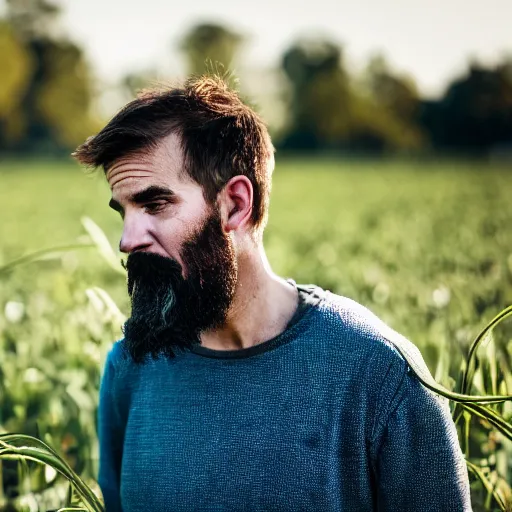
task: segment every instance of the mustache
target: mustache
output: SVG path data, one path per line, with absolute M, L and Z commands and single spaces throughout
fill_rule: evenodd
M 169 257 L 165 257 L 157 254 L 145 252 L 135 252 L 128 256 L 125 266 L 127 273 L 128 282 L 127 283 L 129 296 L 132 296 L 137 280 L 143 280 L 149 286 L 157 286 L 163 282 L 177 285 L 181 281 L 183 281 L 182 272 L 182 266 L 175 260 Z

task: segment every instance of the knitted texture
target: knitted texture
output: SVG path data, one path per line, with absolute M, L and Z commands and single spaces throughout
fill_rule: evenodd
M 137 367 L 124 352 L 122 341 L 115 343 L 107 358 L 101 385 L 99 415 L 100 465 L 99 482 L 108 512 L 253 511 L 448 512 L 471 511 L 467 470 L 447 402 L 422 386 L 394 347 L 381 335 L 384 324 L 367 309 L 353 301 L 313 286 L 301 287 L 302 293 L 318 299 L 303 309 L 299 318 L 276 338 L 245 350 L 219 351 L 198 347 L 169 359 L 151 360 Z

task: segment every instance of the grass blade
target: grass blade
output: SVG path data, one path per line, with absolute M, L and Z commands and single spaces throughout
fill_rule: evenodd
M 502 512 L 507 512 L 507 507 L 500 495 L 496 491 L 493 485 L 487 478 L 481 469 L 477 466 L 469 461 L 466 460 L 467 467 L 480 481 L 488 493 L 491 494 Z
M 462 378 L 461 389 L 461 394 L 467 394 L 471 380 L 470 379 L 471 374 L 474 370 L 474 361 L 477 349 L 487 334 L 489 332 L 501 322 L 512 315 L 512 306 L 509 306 L 498 314 L 479 334 L 475 339 L 470 348 L 468 355 L 466 368 Z
M 100 254 L 112 269 L 121 274 L 125 275 L 125 272 L 120 262 L 120 258 L 116 254 L 102 229 L 91 219 L 85 216 L 81 220 L 82 224 L 97 248 Z
M 83 243 L 79 244 L 72 244 L 62 245 L 40 250 L 22 256 L 0 267 L 0 275 L 8 273 L 18 266 L 37 261 L 50 254 L 80 249 L 91 248 L 95 247 L 95 244 L 91 243 Z
M 103 506 L 100 500 L 88 486 L 72 469 L 66 461 L 56 454 L 57 453 L 42 441 L 27 435 L 7 434 L 0 434 L 0 459 L 17 460 L 30 460 L 42 464 L 46 464 L 52 467 L 58 472 L 70 481 L 81 497 L 85 505 L 90 512 L 104 512 Z M 25 443 L 21 446 L 16 445 L 21 443 Z

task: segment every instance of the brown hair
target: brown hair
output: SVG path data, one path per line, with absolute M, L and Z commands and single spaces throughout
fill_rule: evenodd
M 229 88 L 225 81 L 215 75 L 188 79 L 183 87 L 145 90 L 119 111 L 99 133 L 88 139 L 76 149 L 73 155 L 79 162 L 93 168 L 103 167 L 105 173 L 115 161 L 130 154 L 154 149 L 163 138 L 173 133 L 180 134 L 188 175 L 202 186 L 205 200 L 213 205 L 219 191 L 235 175 L 245 175 L 253 184 L 253 207 L 251 218 L 255 230 L 260 237 L 267 221 L 271 179 L 274 163 L 273 154 L 274 150 L 266 126 L 258 115 L 248 106 L 244 104 L 237 93 Z

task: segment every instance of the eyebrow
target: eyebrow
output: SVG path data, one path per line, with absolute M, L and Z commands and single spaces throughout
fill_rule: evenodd
M 171 198 L 176 197 L 176 193 L 170 189 L 165 187 L 153 185 L 145 189 L 136 193 L 130 198 L 130 202 L 137 204 L 143 204 L 162 197 Z M 120 203 L 112 198 L 109 202 L 109 207 L 121 213 L 123 212 L 123 208 Z

